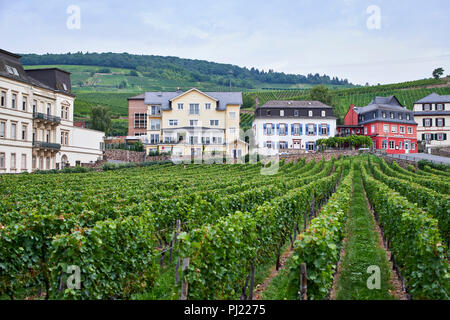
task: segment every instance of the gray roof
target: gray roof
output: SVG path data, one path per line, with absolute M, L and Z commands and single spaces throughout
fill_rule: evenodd
M 440 111 L 418 111 L 414 112 L 414 116 L 446 116 L 450 115 L 450 111 L 447 111 L 444 110 Z
M 146 93 L 142 94 L 132 97 L 131 97 L 126 100 L 144 100 L 145 98 L 145 94 Z
M 442 95 L 442 96 L 436 93 L 433 93 L 415 102 L 416 104 L 419 103 L 450 103 L 450 95 Z
M 376 121 L 391 122 L 411 124 L 417 124 L 414 120 L 414 113 L 401 105 L 397 98 L 394 95 L 389 97 L 375 97 L 368 106 L 362 107 L 354 107 L 354 111 L 359 115 L 365 114 L 365 120 L 363 121 L 359 120 L 359 124 L 365 124 L 370 123 Z M 389 115 L 385 118 L 382 117 L 381 112 L 377 112 L 375 116 L 372 112 L 377 110 L 381 110 L 395 113 L 394 114 L 394 119 L 391 119 Z M 400 113 L 406 116 L 401 120 L 397 117 Z M 405 119 L 407 114 L 411 115 L 410 120 Z
M 300 101 L 276 100 L 272 100 L 274 101 L 269 101 L 264 104 L 264 105 L 257 107 L 260 108 L 266 108 L 264 107 L 276 108 L 280 107 L 281 108 L 322 108 L 320 109 L 327 108 L 333 108 L 319 101 L 305 101 L 307 100 Z
M 171 110 L 170 100 L 171 100 L 183 94 L 184 92 L 180 90 L 175 92 L 145 92 L 145 104 L 152 105 L 161 105 L 161 110 Z M 227 105 L 242 105 L 242 92 L 202 92 L 205 94 L 217 100 L 218 101 L 218 105 L 216 110 L 222 111 L 226 110 Z
M 50 86 L 35 78 L 31 74 L 37 73 L 32 71 L 30 72 L 24 70 L 23 66 L 19 59 L 21 56 L 15 54 L 4 50 L 0 49 L 0 76 L 8 78 L 14 80 L 23 82 L 42 88 L 50 90 L 56 92 L 61 92 L 68 95 L 72 96 L 74 95 L 69 92 L 59 90 L 55 87 Z M 17 70 L 18 75 L 12 74 L 7 71 L 7 66 L 14 68 Z M 38 71 L 47 72 L 47 73 L 53 70 L 59 70 L 67 73 L 66 71 L 54 68 L 48 69 L 41 69 Z M 68 84 L 67 82 L 68 87 L 70 87 L 70 79 Z

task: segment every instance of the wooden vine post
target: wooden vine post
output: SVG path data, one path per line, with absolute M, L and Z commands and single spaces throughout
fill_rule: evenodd
M 300 300 L 307 300 L 307 272 L 306 263 L 301 263 L 300 272 L 300 285 L 299 296 Z
M 187 300 L 188 294 L 188 283 L 183 276 L 181 291 L 180 300 Z M 182 268 L 182 272 L 184 272 L 187 268 L 189 265 L 189 258 L 185 258 L 183 259 Z

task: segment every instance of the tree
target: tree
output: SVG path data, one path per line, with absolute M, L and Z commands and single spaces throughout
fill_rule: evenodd
M 332 103 L 332 96 L 328 88 L 323 85 L 318 85 L 316 86 L 310 90 L 310 100 L 319 101 L 327 105 L 331 105 Z
M 102 131 L 104 131 L 107 136 L 110 132 L 112 128 L 111 116 L 110 112 L 108 108 L 104 106 L 96 106 L 91 109 L 91 129 Z
M 242 107 L 243 109 L 247 108 L 251 108 L 253 106 L 254 102 L 254 101 L 251 96 L 246 94 L 247 95 L 243 95 L 243 102 Z
M 440 67 L 440 68 L 435 69 L 433 72 L 433 76 L 435 79 L 439 79 L 444 73 L 444 69 Z

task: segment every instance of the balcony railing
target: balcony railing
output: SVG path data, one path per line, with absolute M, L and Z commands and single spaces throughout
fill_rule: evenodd
M 45 142 L 41 141 L 33 141 L 33 147 L 36 148 L 44 149 L 59 150 L 61 149 L 61 144 Z
M 42 120 L 56 123 L 60 123 L 61 122 L 61 118 L 56 116 L 54 116 L 47 114 L 35 112 L 33 114 L 33 119 L 38 120 Z

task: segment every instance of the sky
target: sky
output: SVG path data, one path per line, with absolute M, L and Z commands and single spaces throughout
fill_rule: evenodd
M 48 0 L 44 1 L 28 0 L 0 0 L 0 48 L 17 53 L 116 52 L 170 56 L 234 64 L 244 67 L 298 74 L 319 73 L 346 79 L 355 84 L 384 84 L 429 78 L 436 67 L 443 67 L 446 75 L 450 74 L 450 0 L 279 0 L 275 1 L 233 0 L 214 1 L 128 0 L 78 0 Z

